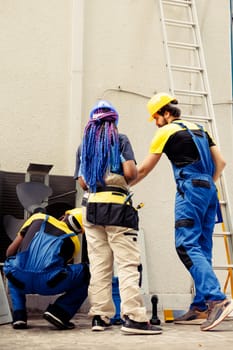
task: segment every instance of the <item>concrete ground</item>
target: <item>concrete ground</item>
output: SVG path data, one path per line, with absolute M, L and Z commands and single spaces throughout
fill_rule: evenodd
M 103 332 L 91 332 L 91 319 L 84 313 L 78 313 L 72 321 L 76 324 L 76 328 L 72 330 L 62 331 L 57 330 L 43 319 L 41 314 L 29 314 L 28 326 L 28 330 L 14 330 L 10 324 L 6 324 L 0 325 L 0 350 L 98 350 L 114 350 L 118 349 L 131 350 L 154 350 L 158 349 L 187 350 L 201 350 L 212 349 L 225 350 L 232 349 L 233 345 L 233 322 L 232 318 L 224 321 L 212 331 L 202 332 L 198 325 L 176 325 L 173 323 L 164 323 L 161 317 L 163 333 L 158 335 L 126 335 L 121 333 L 120 326 L 115 326 Z

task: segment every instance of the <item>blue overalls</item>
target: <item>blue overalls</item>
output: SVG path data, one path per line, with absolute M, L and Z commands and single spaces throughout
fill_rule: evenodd
M 68 319 L 72 318 L 87 297 L 87 293 L 89 281 L 89 271 L 87 265 L 80 263 L 78 264 L 64 265 L 64 260 L 60 255 L 60 249 L 64 239 L 75 234 L 67 234 L 65 233 L 59 236 L 55 236 L 45 232 L 45 226 L 48 216 L 46 218 L 42 224 L 39 231 L 35 235 L 30 244 L 28 249 L 8 258 L 4 264 L 4 273 L 8 279 L 8 283 L 12 304 L 13 310 L 26 310 L 26 294 L 54 295 L 61 294 L 56 300 L 55 304 L 61 307 L 67 315 Z
M 175 242 L 177 254 L 190 273 L 194 281 L 195 289 L 195 296 L 190 308 L 196 308 L 201 311 L 206 309 L 206 302 L 213 300 L 223 300 L 227 297 L 221 291 L 221 287 L 212 267 L 212 247 L 213 245 L 212 238 L 215 222 L 218 201 L 216 187 L 212 178 L 214 171 L 214 164 L 210 152 L 207 138 L 205 132 L 201 126 L 203 136 L 197 136 L 182 123 L 175 122 L 189 132 L 198 150 L 200 157 L 199 161 L 183 167 L 176 167 L 173 163 L 173 170 L 177 186 L 177 190 L 175 202 Z

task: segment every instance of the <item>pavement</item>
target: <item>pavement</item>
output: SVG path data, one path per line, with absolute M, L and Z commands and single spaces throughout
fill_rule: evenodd
M 175 350 L 201 350 L 212 349 L 225 350 L 232 349 L 233 345 L 233 319 L 229 318 L 212 330 L 204 332 L 200 330 L 200 325 L 177 325 L 173 323 L 165 323 L 160 315 L 158 315 L 161 320 L 162 334 L 152 335 L 125 335 L 120 331 L 121 326 L 115 326 L 102 332 L 91 332 L 91 320 L 86 313 L 78 313 L 72 320 L 75 324 L 75 328 L 71 330 L 59 331 L 42 318 L 42 313 L 32 313 L 28 315 L 28 324 L 29 328 L 26 330 L 14 330 L 10 324 L 6 324 L 0 325 L 0 350 L 101 350 L 116 350 L 120 349 L 129 350 L 166 350 L 170 349 Z

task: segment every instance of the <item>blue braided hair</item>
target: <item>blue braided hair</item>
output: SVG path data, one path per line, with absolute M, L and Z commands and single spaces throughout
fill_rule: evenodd
M 119 137 L 116 122 L 118 119 L 118 114 L 114 111 L 110 111 L 102 108 L 95 111 L 95 113 L 89 121 L 85 128 L 82 142 L 81 161 L 81 172 L 83 177 L 91 192 L 96 192 L 97 184 L 105 185 L 104 178 L 109 171 L 117 171 L 121 166 L 120 158 Z

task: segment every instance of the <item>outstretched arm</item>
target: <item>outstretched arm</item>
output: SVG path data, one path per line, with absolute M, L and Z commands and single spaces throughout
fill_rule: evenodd
M 131 185 L 131 184 L 137 177 L 137 168 L 134 160 L 127 160 L 129 161 L 124 161 L 122 164 L 124 176 L 125 179 L 128 184 Z
M 146 157 L 138 168 L 138 173 L 137 177 L 133 182 L 132 180 L 131 186 L 135 185 L 148 175 L 153 169 L 156 165 L 160 159 L 162 155 L 162 153 L 160 154 L 148 154 L 147 157 Z

